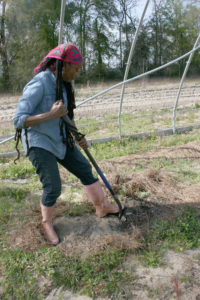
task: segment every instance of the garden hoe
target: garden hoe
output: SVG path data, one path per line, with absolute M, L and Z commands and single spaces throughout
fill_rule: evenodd
M 120 220 L 125 221 L 126 221 L 126 217 L 125 212 L 126 208 L 122 208 L 122 206 L 117 196 L 114 192 L 106 178 L 101 170 L 92 156 L 89 150 L 88 149 L 84 149 L 84 151 L 88 157 L 90 161 L 103 181 L 105 185 L 110 192 L 112 196 L 117 204 L 119 208 L 119 212 L 118 216 Z M 78 132 L 77 128 L 74 125 L 68 116 L 64 116 L 63 118 L 67 125 L 69 130 L 73 135 L 77 141 L 80 141 L 85 135 L 81 134 L 83 133 Z
M 110 192 L 112 196 L 117 204 L 119 208 L 119 212 L 118 216 L 121 221 L 127 221 L 126 214 L 126 208 L 122 206 L 117 196 L 114 192 L 106 178 L 94 159 L 88 149 L 84 149 L 84 151 L 92 164 L 103 181 L 105 185 Z M 57 59 L 56 68 L 56 100 L 58 100 L 62 99 L 62 62 L 58 60 Z M 75 138 L 79 142 L 85 135 L 79 132 L 78 130 L 71 120 L 66 114 L 63 118 L 62 116 L 62 118 L 67 125 L 69 130 Z

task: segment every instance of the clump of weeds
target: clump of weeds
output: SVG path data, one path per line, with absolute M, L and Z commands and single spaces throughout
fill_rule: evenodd
M 166 249 L 172 249 L 181 252 L 187 249 L 191 249 L 199 247 L 200 243 L 200 215 L 198 211 L 191 207 L 185 207 L 184 211 L 176 217 L 175 217 L 173 221 L 163 220 L 157 220 L 149 230 L 146 234 L 144 243 L 145 247 L 137 252 L 140 260 L 142 264 L 152 267 L 156 267 L 162 264 L 162 257 Z
M 1 166 L 0 173 L 0 178 L 3 179 L 17 179 L 26 178 L 33 174 L 35 174 L 35 170 L 34 168 L 29 161 L 30 160 L 25 159 L 23 160 L 21 160 L 16 164 L 12 161 L 6 164 Z

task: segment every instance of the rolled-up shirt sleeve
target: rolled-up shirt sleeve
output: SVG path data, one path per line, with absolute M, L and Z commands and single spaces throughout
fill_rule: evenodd
M 40 80 L 39 76 L 35 76 L 24 88 L 22 98 L 19 100 L 14 118 L 14 124 L 15 128 L 25 128 L 24 123 L 28 116 L 34 115 L 35 110 L 37 106 L 41 101 L 43 97 L 44 91 L 42 80 Z

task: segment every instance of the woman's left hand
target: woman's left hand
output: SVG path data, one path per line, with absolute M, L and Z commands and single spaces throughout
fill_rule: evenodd
M 82 149 L 86 150 L 88 147 L 87 140 L 83 137 L 80 141 L 76 141 L 76 142 Z

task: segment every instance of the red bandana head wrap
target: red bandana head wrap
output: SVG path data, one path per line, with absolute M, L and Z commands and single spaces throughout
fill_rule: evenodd
M 36 74 L 47 69 L 47 65 L 51 59 L 57 59 L 74 64 L 81 66 L 83 63 L 83 58 L 81 53 L 75 45 L 65 43 L 59 45 L 55 48 L 51 50 L 48 54 L 42 61 L 34 70 L 34 74 Z M 51 64 L 50 65 L 50 70 L 55 71 L 55 62 Z

